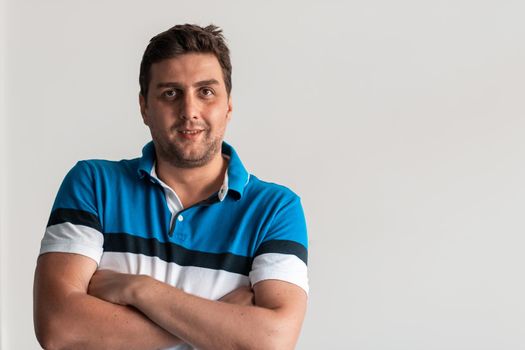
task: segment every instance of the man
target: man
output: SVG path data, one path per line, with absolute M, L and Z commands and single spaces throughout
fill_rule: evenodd
M 98 160 L 80 161 L 66 176 L 56 198 L 42 244 L 35 274 L 34 297 L 35 330 L 40 344 L 47 349 L 157 349 L 161 348 L 238 349 L 294 349 L 305 313 L 307 296 L 306 260 L 307 252 L 306 226 L 299 198 L 285 187 L 261 181 L 246 171 L 234 149 L 222 140 L 232 112 L 231 67 L 228 50 L 220 30 L 214 26 L 178 25 L 152 38 L 143 56 L 140 72 L 140 108 L 144 123 L 150 128 L 153 141 L 145 146 L 141 158 L 117 162 Z

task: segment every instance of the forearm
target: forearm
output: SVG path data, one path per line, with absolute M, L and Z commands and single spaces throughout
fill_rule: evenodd
M 43 347 L 47 349 L 161 349 L 180 343 L 178 339 L 164 330 L 133 308 L 114 304 L 98 299 L 81 292 L 72 292 L 65 299 L 60 301 L 60 306 L 49 307 L 45 310 L 36 311 L 35 324 L 38 339 Z
M 235 305 L 218 301 L 213 301 L 197 297 L 145 276 L 141 276 L 140 287 L 132 289 L 129 303 L 138 308 L 154 322 L 168 331 L 200 349 L 290 349 L 294 347 L 298 332 L 297 323 L 288 321 L 286 314 L 277 308 L 272 309 L 255 306 Z

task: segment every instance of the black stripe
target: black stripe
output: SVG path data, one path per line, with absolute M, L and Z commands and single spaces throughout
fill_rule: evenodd
M 218 270 L 223 270 L 248 276 L 251 269 L 253 258 L 228 253 L 210 253 L 192 250 L 187 249 L 179 245 L 171 243 L 162 243 L 155 239 L 151 238 L 144 238 L 125 234 L 113 233 L 104 235 L 104 251 L 142 254 L 148 256 L 157 257 L 167 262 L 172 262 L 182 266 L 193 266 L 213 269 Z
M 308 254 L 307 249 L 301 244 L 297 242 L 288 240 L 271 240 L 261 244 L 257 251 L 255 255 L 256 256 L 267 253 L 274 253 L 289 254 L 297 256 L 300 259 L 307 265 Z
M 50 216 L 47 226 L 55 225 L 67 222 L 77 225 L 82 225 L 90 227 L 98 231 L 102 232 L 102 228 L 99 220 L 97 215 L 91 213 L 86 211 L 74 209 L 58 208 L 53 211 Z

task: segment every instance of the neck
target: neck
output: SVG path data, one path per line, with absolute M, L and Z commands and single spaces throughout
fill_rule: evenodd
M 223 184 L 224 178 L 228 163 L 219 151 L 211 161 L 203 166 L 194 168 L 183 168 L 177 167 L 165 160 L 163 160 L 157 156 L 156 171 L 159 178 L 176 192 L 184 207 L 188 207 L 207 198 L 218 191 Z

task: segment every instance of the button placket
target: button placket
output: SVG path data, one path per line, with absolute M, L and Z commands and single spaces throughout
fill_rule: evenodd
M 186 240 L 187 239 L 187 235 L 186 231 L 184 227 L 185 216 L 180 212 L 174 217 L 172 230 L 170 230 L 170 236 L 178 239 L 182 241 Z

